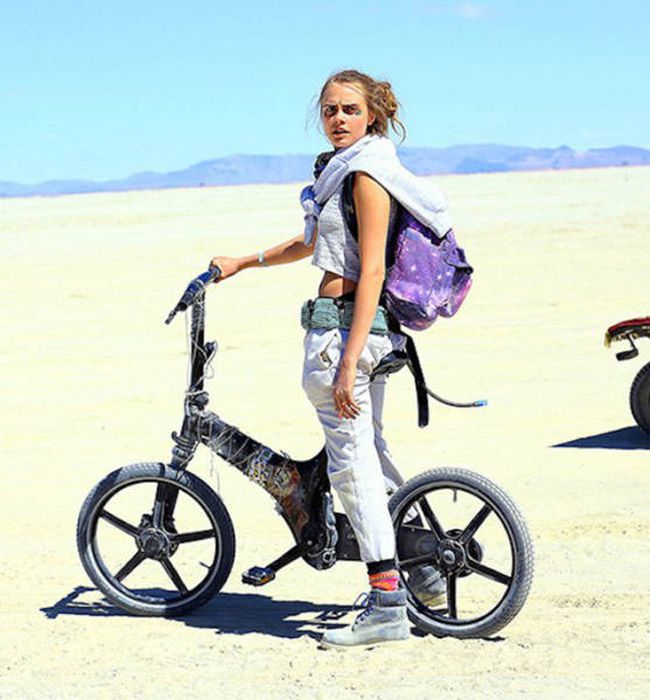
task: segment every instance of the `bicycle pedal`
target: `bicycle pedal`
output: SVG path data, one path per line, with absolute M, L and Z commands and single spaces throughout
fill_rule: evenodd
M 249 569 L 242 574 L 242 582 L 246 584 L 258 587 L 266 584 L 275 579 L 276 573 L 271 567 L 257 567 L 257 566 Z

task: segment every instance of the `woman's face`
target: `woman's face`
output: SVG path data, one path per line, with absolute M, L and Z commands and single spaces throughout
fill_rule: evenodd
M 326 136 L 335 149 L 348 147 L 367 134 L 368 126 L 374 122 L 375 116 L 370 112 L 361 88 L 354 84 L 348 83 L 331 83 L 326 89 L 321 102 L 321 119 Z

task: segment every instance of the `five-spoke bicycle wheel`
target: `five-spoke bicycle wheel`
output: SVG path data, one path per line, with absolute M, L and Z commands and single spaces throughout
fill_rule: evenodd
M 127 466 L 112 472 L 93 488 L 83 504 L 77 523 L 77 546 L 84 568 L 92 581 L 112 603 L 134 614 L 152 616 L 171 616 L 185 613 L 205 603 L 222 588 L 232 568 L 235 550 L 235 537 L 231 519 L 222 501 L 206 483 L 190 472 L 177 470 L 160 463 L 140 463 Z
M 441 468 L 418 475 L 401 486 L 390 499 L 389 507 L 397 533 L 403 527 L 411 533 L 411 545 L 398 535 L 397 553 L 402 579 L 408 593 L 408 616 L 418 627 L 437 636 L 451 636 L 459 638 L 492 636 L 510 622 L 520 610 L 526 599 L 532 582 L 533 570 L 533 547 L 524 519 L 515 505 L 502 489 L 484 477 L 465 469 Z M 430 586 L 441 592 L 438 597 L 423 595 L 422 580 L 427 578 Z M 412 542 L 420 530 L 421 552 L 414 552 Z M 437 570 L 440 580 L 435 582 Z M 434 576 L 423 576 L 422 571 Z

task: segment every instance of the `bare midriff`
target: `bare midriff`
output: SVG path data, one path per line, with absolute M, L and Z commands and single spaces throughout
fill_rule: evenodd
M 331 297 L 336 298 L 355 290 L 357 286 L 357 282 L 331 272 L 325 272 L 320 284 L 318 295 L 322 297 Z

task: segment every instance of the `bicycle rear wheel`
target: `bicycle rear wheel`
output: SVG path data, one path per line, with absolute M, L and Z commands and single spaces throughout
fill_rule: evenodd
M 236 544 L 232 522 L 222 501 L 206 483 L 190 472 L 176 470 L 161 463 L 138 463 L 118 469 L 107 476 L 93 488 L 82 506 L 77 523 L 77 542 L 80 558 L 89 577 L 110 602 L 133 614 L 149 616 L 171 616 L 183 614 L 205 603 L 222 588 L 232 568 Z
M 403 583 L 407 591 L 407 609 L 410 619 L 420 628 L 437 636 L 450 636 L 460 638 L 492 636 L 510 622 L 523 607 L 531 585 L 533 573 L 533 547 L 524 519 L 512 500 L 494 483 L 480 475 L 465 469 L 441 468 L 418 475 L 401 486 L 390 499 L 389 507 L 397 534 L 397 556 Z M 426 603 L 421 587 L 422 569 L 430 573 L 439 572 L 443 580 L 441 595 Z M 421 542 L 414 549 L 414 536 Z

